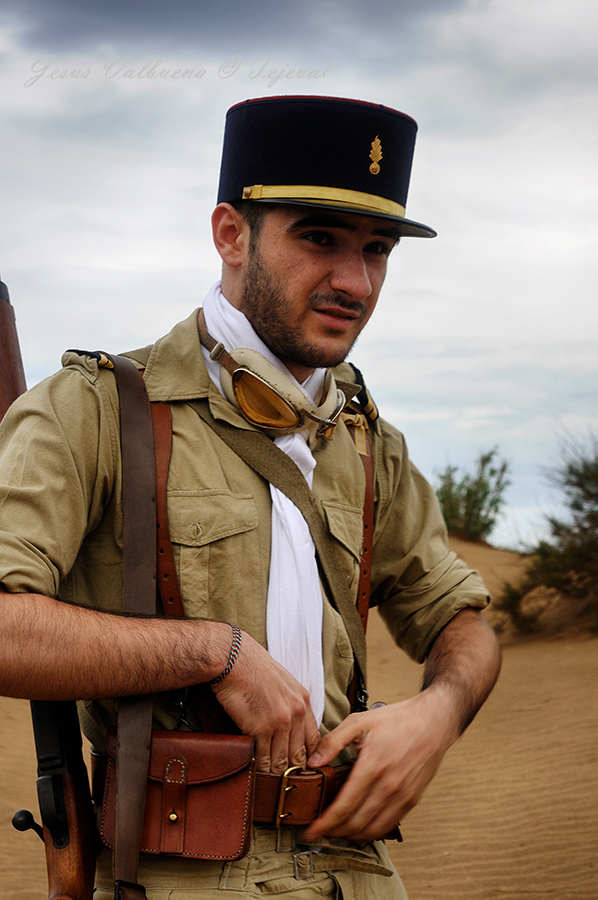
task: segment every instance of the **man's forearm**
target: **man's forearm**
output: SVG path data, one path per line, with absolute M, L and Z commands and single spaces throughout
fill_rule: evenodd
M 495 634 L 479 610 L 467 608 L 460 611 L 445 627 L 437 637 L 426 660 L 422 687 L 446 696 L 453 706 L 456 737 L 468 726 L 494 686 L 500 670 L 501 651 Z
M 350 716 L 335 729 L 323 737 L 315 753 L 309 759 L 309 765 L 318 767 L 330 764 L 343 748 L 353 744 L 359 754 L 349 780 L 335 801 L 306 831 L 307 841 L 316 840 L 323 835 L 368 841 L 386 834 L 418 802 L 446 752 L 471 720 L 488 695 L 497 678 L 500 666 L 500 650 L 495 635 L 478 610 L 467 608 L 458 613 L 438 635 L 427 660 L 423 688 L 420 693 L 404 701 Z
M 73 606 L 43 596 L 27 594 L 0 594 L 0 695 L 41 700 L 90 699 L 162 692 L 210 681 L 220 675 L 225 668 L 231 648 L 231 629 L 229 624 L 192 619 L 149 619 L 120 616 Z M 256 735 L 258 769 L 282 773 L 290 765 L 304 765 L 308 754 L 317 746 L 319 735 L 307 691 L 248 634 L 243 631 L 241 649 L 228 676 L 214 688 L 217 698 L 243 733 Z
M 110 614 L 69 605 L 41 595 L 3 593 L 0 597 L 0 695 L 32 699 L 67 699 L 111 697 L 170 690 L 209 680 L 219 674 L 226 664 L 231 642 L 230 627 L 224 623 L 205 622 L 199 620 L 141 619 Z

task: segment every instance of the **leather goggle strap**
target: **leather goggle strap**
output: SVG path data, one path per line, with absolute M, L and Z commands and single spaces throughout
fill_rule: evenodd
M 156 614 L 156 553 L 155 458 L 150 406 L 143 379 L 135 365 L 123 357 L 113 356 L 113 362 L 120 404 L 123 504 L 123 612 L 133 614 Z M 144 888 L 136 884 L 149 758 L 153 702 L 152 695 L 120 698 L 117 724 L 119 751 L 117 759 L 114 870 L 114 876 L 119 895 L 130 900 L 137 900 L 145 896 Z
M 197 319 L 199 335 L 201 344 L 207 349 L 212 359 L 220 363 L 229 373 L 232 376 L 239 367 L 238 363 L 234 359 L 225 349 L 223 344 L 215 340 L 209 333 L 206 326 L 203 308 L 200 308 Z

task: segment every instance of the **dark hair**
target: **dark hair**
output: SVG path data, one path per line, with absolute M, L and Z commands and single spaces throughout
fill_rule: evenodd
M 249 200 L 241 200 L 230 203 L 234 209 L 243 217 L 250 227 L 250 249 L 255 249 L 260 235 L 264 219 L 269 209 L 269 204 L 265 203 L 261 203 Z

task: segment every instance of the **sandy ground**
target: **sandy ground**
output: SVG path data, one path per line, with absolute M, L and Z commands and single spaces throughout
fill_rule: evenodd
M 505 646 L 503 670 L 497 687 L 474 723 L 448 754 L 422 802 L 403 822 L 404 843 L 391 846 L 391 854 L 403 877 L 410 900 L 514 900 L 537 897 L 552 900 L 598 900 L 598 640 L 578 635 Z M 9 825 L 13 812 L 22 805 L 36 810 L 34 755 L 27 702 L 0 699 L 0 887 L 2 900 L 44 900 L 47 896 L 42 842 L 31 832 L 19 834 Z M 374 612 L 369 633 L 371 698 L 391 702 L 417 691 L 422 670 L 396 651 Z M 516 554 L 456 542 L 454 547 L 467 562 L 481 571 L 492 593 L 498 591 L 503 580 L 516 578 L 522 563 Z

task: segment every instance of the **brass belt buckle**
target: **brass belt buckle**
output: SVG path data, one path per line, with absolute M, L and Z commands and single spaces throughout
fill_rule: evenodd
M 285 804 L 286 794 L 296 788 L 296 786 L 288 783 L 290 775 L 296 772 L 302 771 L 302 766 L 290 766 L 283 774 L 281 778 L 281 784 L 278 801 L 275 823 L 276 828 L 282 828 L 285 819 L 293 814 L 289 812 L 285 812 Z

